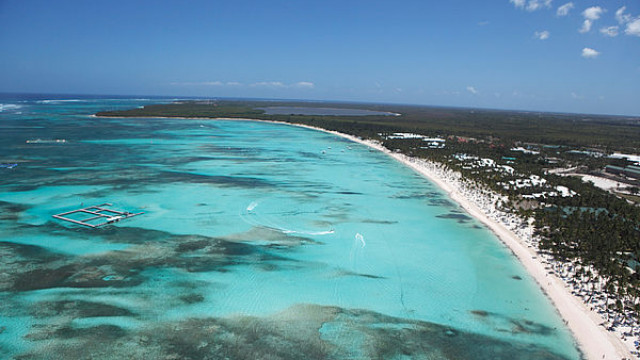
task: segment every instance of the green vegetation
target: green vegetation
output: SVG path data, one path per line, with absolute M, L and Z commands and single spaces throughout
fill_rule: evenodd
M 574 265 L 576 277 L 592 279 L 596 274 L 606 282 L 605 293 L 617 297 L 616 309 L 623 314 L 633 314 L 637 320 L 640 315 L 640 209 L 629 201 L 639 197 L 632 195 L 618 197 L 573 177 L 552 175 L 547 172 L 555 168 L 578 168 L 585 172 L 598 172 L 607 164 L 625 166 L 626 160 L 613 160 L 601 155 L 615 151 L 630 153 L 640 153 L 640 118 L 559 114 L 530 113 L 505 111 L 458 109 L 389 105 L 321 104 L 333 108 L 353 108 L 400 113 L 402 116 L 327 116 L 267 115 L 257 107 L 278 106 L 304 106 L 304 103 L 237 101 L 218 101 L 214 102 L 186 102 L 164 105 L 153 105 L 127 111 L 101 112 L 97 116 L 241 118 L 271 120 L 310 125 L 380 141 L 389 149 L 438 162 L 461 173 L 466 179 L 483 185 L 508 199 L 502 206 L 507 211 L 535 220 L 536 233 L 541 237 L 539 249 Z M 398 132 L 411 133 L 447 139 L 445 149 L 429 149 L 422 139 L 392 139 L 385 135 Z M 497 166 L 487 169 L 462 160 L 460 154 L 479 159 L 492 159 Z M 517 182 L 534 176 L 545 179 L 546 183 L 519 187 Z M 575 192 L 576 196 L 562 196 L 551 190 L 563 187 Z M 513 151 L 513 147 L 521 147 L 523 151 Z M 505 165 L 514 171 L 503 171 Z M 317 103 L 305 104 L 317 108 Z
M 338 104 L 286 102 L 235 101 L 197 102 L 193 101 L 162 105 L 150 105 L 143 108 L 124 111 L 110 111 L 97 113 L 98 116 L 155 117 L 201 117 L 210 118 L 223 117 L 271 120 L 307 124 L 352 134 L 369 135 L 392 131 L 421 133 L 435 135 L 454 135 L 480 138 L 497 137 L 507 144 L 515 141 L 583 147 L 590 147 L 596 144 L 606 150 L 631 151 L 639 146 L 640 138 L 640 118 L 583 115 L 553 114 L 490 110 L 477 110 L 394 105 Z M 397 113 L 402 116 L 312 116 L 290 115 L 266 115 L 263 111 L 255 108 L 271 106 L 305 106 L 323 106 L 337 108 L 356 108 Z

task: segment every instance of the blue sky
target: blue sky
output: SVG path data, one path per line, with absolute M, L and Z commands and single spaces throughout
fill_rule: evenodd
M 319 1 L 251 1 L 247 0 L 177 1 L 0 0 L 0 92 L 283 98 L 358 101 L 588 113 L 640 115 L 640 1 L 572 0 L 473 0 Z

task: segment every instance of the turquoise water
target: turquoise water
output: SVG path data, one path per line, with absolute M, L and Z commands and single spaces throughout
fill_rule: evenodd
M 486 228 L 470 217 L 434 185 L 379 152 L 326 133 L 296 127 L 259 122 L 167 119 L 98 119 L 87 116 L 99 110 L 137 107 L 151 100 L 85 99 L 76 102 L 5 99 L 0 119 L 0 163 L 19 163 L 14 169 L 0 169 L 0 353 L 21 359 L 60 358 L 198 358 L 367 359 L 371 358 L 480 359 L 575 359 L 580 357 L 566 328 L 552 306 L 512 255 Z M 108 202 L 116 209 L 146 213 L 106 227 L 91 229 L 53 219 L 53 214 Z M 66 139 L 65 143 L 25 143 L 37 139 Z

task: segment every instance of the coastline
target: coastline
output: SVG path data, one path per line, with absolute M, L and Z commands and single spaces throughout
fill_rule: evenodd
M 600 325 L 605 320 L 574 295 L 568 285 L 550 269 L 550 260 L 544 259 L 526 239 L 521 232 L 513 231 L 515 222 L 523 223 L 514 216 L 510 217 L 504 213 L 498 213 L 493 206 L 493 199 L 487 199 L 487 194 L 481 194 L 478 189 L 466 187 L 458 173 L 444 169 L 438 164 L 391 151 L 375 141 L 361 139 L 355 136 L 307 125 L 267 120 L 235 118 L 184 118 L 194 120 L 260 121 L 305 128 L 332 134 L 380 151 L 415 171 L 434 183 L 448 194 L 450 198 L 490 229 L 510 251 L 514 254 L 550 300 L 572 333 L 583 356 L 587 359 L 620 359 L 631 358 L 633 348 L 619 339 L 616 332 L 609 331 Z M 511 230 L 506 223 L 511 223 Z M 172 119 L 180 119 L 177 117 L 168 117 Z
M 449 195 L 451 199 L 465 209 L 469 214 L 477 219 L 490 229 L 514 254 L 550 300 L 561 316 L 572 333 L 580 350 L 587 359 L 623 359 L 631 356 L 630 351 L 614 334 L 598 324 L 603 322 L 599 315 L 588 309 L 587 306 L 570 293 L 562 280 L 553 274 L 548 272 L 537 253 L 524 241 L 516 234 L 501 223 L 491 218 L 487 213 L 454 185 L 454 179 L 444 179 L 435 169 L 437 165 L 424 160 L 413 158 L 403 154 L 393 152 L 376 142 L 359 138 L 355 136 L 306 125 L 269 121 L 275 123 L 296 126 L 330 133 L 364 145 L 382 152 L 395 160 L 412 169 L 434 183 Z
M 512 231 L 499 222 L 494 220 L 479 206 L 472 201 L 453 185 L 454 182 L 448 181 L 434 171 L 436 165 L 410 157 L 400 153 L 395 153 L 375 142 L 358 138 L 350 135 L 305 125 L 296 125 L 330 133 L 370 147 L 384 153 L 420 174 L 434 183 L 444 191 L 471 215 L 487 226 L 511 251 L 535 280 L 543 291 L 553 304 L 574 336 L 579 348 L 587 359 L 622 359 L 630 356 L 630 350 L 610 332 L 601 326 L 602 319 L 574 296 L 569 292 L 563 281 L 553 274 L 549 273 L 537 253 Z

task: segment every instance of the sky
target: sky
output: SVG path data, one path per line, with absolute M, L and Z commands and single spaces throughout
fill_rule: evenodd
M 640 0 L 485 0 L 395 0 L 391 1 L 361 0 L 267 0 L 192 0 L 188 1 L 142 0 L 0 0 L 0 92 L 114 95 L 142 95 L 330 100 L 601 114 L 640 115 Z

